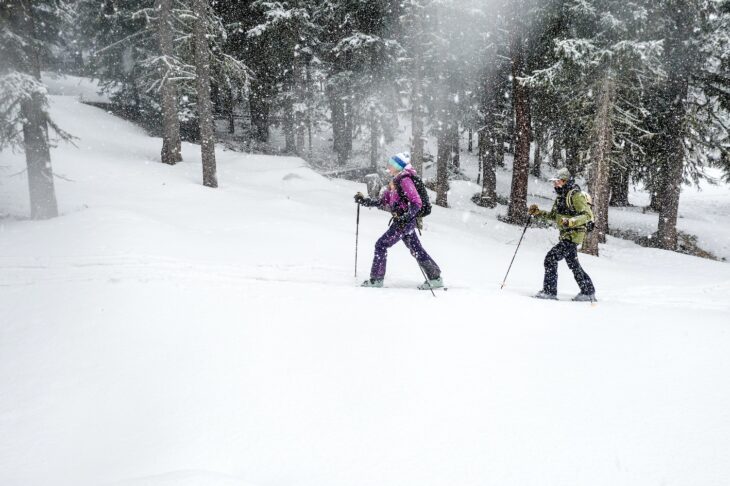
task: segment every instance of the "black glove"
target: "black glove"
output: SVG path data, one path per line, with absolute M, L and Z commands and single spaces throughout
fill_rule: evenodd
M 358 192 L 354 197 L 355 202 L 362 205 L 366 207 L 380 207 L 380 200 L 374 200 L 368 197 L 364 197 L 363 193 Z

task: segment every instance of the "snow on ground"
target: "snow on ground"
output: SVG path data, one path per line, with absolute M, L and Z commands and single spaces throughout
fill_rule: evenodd
M 98 80 L 93 80 L 88 78 L 69 75 L 62 75 L 50 72 L 43 72 L 43 81 L 51 95 L 67 96 L 71 96 L 83 102 L 98 103 L 108 103 L 109 99 L 107 95 L 100 92 L 100 88 Z
M 730 352 L 730 265 L 638 246 L 611 238 L 599 258 L 580 256 L 599 289 L 597 306 L 566 302 L 578 289 L 562 263 L 559 293 L 564 302 L 543 302 L 528 297 L 541 287 L 543 253 L 558 240 L 556 230 L 530 229 L 503 291 L 499 287 L 522 230 L 496 221 L 496 212 L 466 204 L 478 187 L 468 182 L 454 183 L 451 209 L 435 208 L 423 236 L 424 245 L 442 267 L 449 290 L 433 295 L 413 289 L 422 280 L 418 268 L 402 245 L 391 250 L 386 289 L 361 289 L 356 284 L 367 276 L 374 241 L 386 227 L 388 214 L 363 209 L 360 222 L 358 279 L 354 279 L 355 209 L 351 196 L 363 185 L 321 177 L 297 158 L 218 153 L 220 189 L 203 188 L 198 147 L 184 143 L 184 162 L 172 167 L 159 164 L 160 140 L 147 137 L 140 129 L 66 96 L 51 96 L 53 115 L 62 127 L 80 138 L 77 148 L 65 145 L 52 150 L 61 217 L 40 223 L 8 217 L 0 221 L 0 482 L 6 486 L 164 485 L 381 486 L 424 485 L 681 485 L 726 486 L 730 480 Z M 22 171 L 23 155 L 4 152 L 0 164 L 0 208 L 12 217 L 27 214 L 27 188 Z M 726 195 L 705 193 L 707 207 L 717 207 L 715 226 L 728 226 L 730 215 Z

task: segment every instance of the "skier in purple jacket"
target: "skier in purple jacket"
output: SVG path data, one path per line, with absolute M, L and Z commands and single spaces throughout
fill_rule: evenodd
M 355 196 L 355 201 L 367 207 L 375 207 L 391 212 L 393 216 L 392 221 L 388 229 L 378 240 L 375 245 L 375 252 L 369 280 L 363 282 L 362 287 L 382 287 L 386 271 L 387 255 L 387 250 L 401 240 L 414 256 L 426 275 L 427 280 L 417 288 L 424 290 L 443 287 L 440 268 L 424 249 L 421 244 L 416 232 L 418 223 L 417 214 L 422 206 L 422 201 L 413 179 L 416 173 L 410 162 L 410 153 L 400 153 L 390 158 L 388 162 L 388 170 L 394 177 L 387 189 L 379 200 L 364 197 L 359 191 Z

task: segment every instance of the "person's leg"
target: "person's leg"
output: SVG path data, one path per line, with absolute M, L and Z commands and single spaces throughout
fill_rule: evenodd
M 588 274 L 583 269 L 578 260 L 577 249 L 577 245 L 573 244 L 566 254 L 566 262 L 568 266 L 572 271 L 575 279 L 579 287 L 582 294 L 589 295 L 593 295 L 595 291 L 592 281 Z
M 570 245 L 573 244 L 562 239 L 558 244 L 553 247 L 547 254 L 544 260 L 544 266 L 545 272 L 544 276 L 543 293 L 551 295 L 557 295 L 558 267 L 558 262 L 565 257 L 566 244 Z
M 426 274 L 429 280 L 433 280 L 439 278 L 442 272 L 436 263 L 424 249 L 417 235 L 416 231 L 413 231 L 403 236 L 403 242 L 413 256 Z
M 370 279 L 381 280 L 384 278 L 386 271 L 388 249 L 400 240 L 404 235 L 397 229 L 395 225 L 391 225 L 388 229 L 377 241 L 375 245 L 375 252 L 370 274 Z

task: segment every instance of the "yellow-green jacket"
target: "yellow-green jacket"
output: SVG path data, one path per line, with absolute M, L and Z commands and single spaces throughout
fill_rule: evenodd
M 571 241 L 576 244 L 581 244 L 586 236 L 586 224 L 593 220 L 594 216 L 590 205 L 583 192 L 578 188 L 573 188 L 567 192 L 565 196 L 559 195 L 553 205 L 551 211 L 541 211 L 534 215 L 535 217 L 555 222 L 560 231 L 560 239 Z M 559 199 L 568 196 L 571 198 L 570 204 L 566 205 L 561 205 L 565 210 L 561 212 L 559 208 Z M 567 226 L 562 224 L 564 219 L 567 219 Z M 572 208 L 572 212 L 567 208 Z

